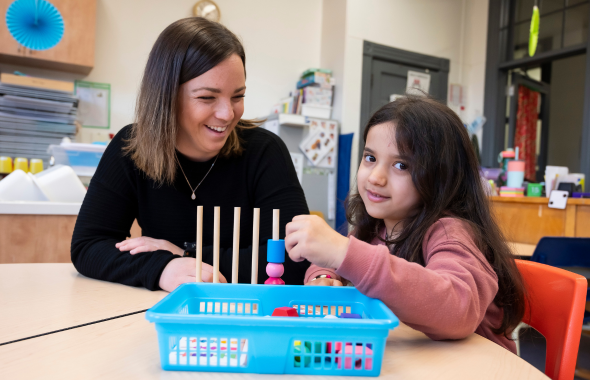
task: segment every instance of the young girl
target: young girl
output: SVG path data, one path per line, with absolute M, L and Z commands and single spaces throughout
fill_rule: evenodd
M 364 132 L 365 146 L 357 177 L 358 191 L 349 197 L 347 217 L 354 230 L 348 238 L 332 230 L 320 217 L 300 215 L 286 226 L 286 248 L 293 261 L 308 260 L 314 264 L 307 271 L 305 282 L 311 285 L 339 285 L 347 279 L 367 296 L 380 299 L 406 324 L 436 340 L 464 338 L 475 332 L 516 353 L 515 343 L 507 337 L 521 320 L 524 312 L 524 289 L 522 280 L 500 231 L 491 216 L 489 205 L 480 180 L 477 161 L 466 130 L 458 116 L 447 107 L 427 97 L 406 96 L 384 106 L 371 117 Z

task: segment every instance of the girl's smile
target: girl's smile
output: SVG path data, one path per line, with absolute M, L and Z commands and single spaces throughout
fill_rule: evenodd
M 390 199 L 390 197 L 385 196 L 378 193 L 377 192 L 366 189 L 367 197 L 371 202 L 373 202 L 377 203 L 386 201 Z

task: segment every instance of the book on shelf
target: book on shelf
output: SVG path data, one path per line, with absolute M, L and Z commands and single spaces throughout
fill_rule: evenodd
M 78 99 L 73 93 L 73 83 L 2 73 L 0 77 L 0 154 L 16 157 L 40 158 L 47 162 L 51 156 L 48 150 L 50 144 L 59 144 L 64 137 L 75 138 L 76 128 L 75 122 L 78 116 Z
M 39 89 L 62 92 L 73 94 L 74 90 L 74 83 L 72 82 L 63 81 L 19 75 L 7 73 L 0 73 L 0 81 L 2 84 L 9 85 Z

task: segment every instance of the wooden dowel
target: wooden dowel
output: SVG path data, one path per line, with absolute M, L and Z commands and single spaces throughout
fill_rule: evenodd
M 241 210 L 240 207 L 234 207 L 234 227 L 233 236 L 232 271 L 232 283 L 237 285 L 238 281 L 239 257 L 240 228 L 240 214 Z
M 253 225 L 252 248 L 252 259 L 251 280 L 251 284 L 258 284 L 258 272 L 259 238 L 259 232 L 260 212 L 260 208 L 254 208 Z
M 275 240 L 279 240 L 279 222 L 280 210 L 278 209 L 273 209 L 273 226 L 272 239 Z
M 219 271 L 220 249 L 220 207 L 214 207 L 214 231 L 213 254 L 213 283 L 219 283 Z
M 203 206 L 197 206 L 197 215 L 196 248 L 196 282 L 202 282 L 201 272 L 202 270 L 202 236 Z

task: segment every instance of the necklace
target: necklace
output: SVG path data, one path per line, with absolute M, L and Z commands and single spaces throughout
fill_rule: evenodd
M 195 188 L 193 189 L 189 182 L 187 177 L 183 170 L 181 165 L 178 159 L 176 152 L 175 153 L 175 157 L 178 164 L 186 180 L 188 185 L 192 192 L 191 199 L 195 201 L 196 197 L 195 193 L 199 186 L 200 186 L 214 166 L 218 158 L 219 154 L 216 157 L 213 163 L 208 171 L 203 178 Z

